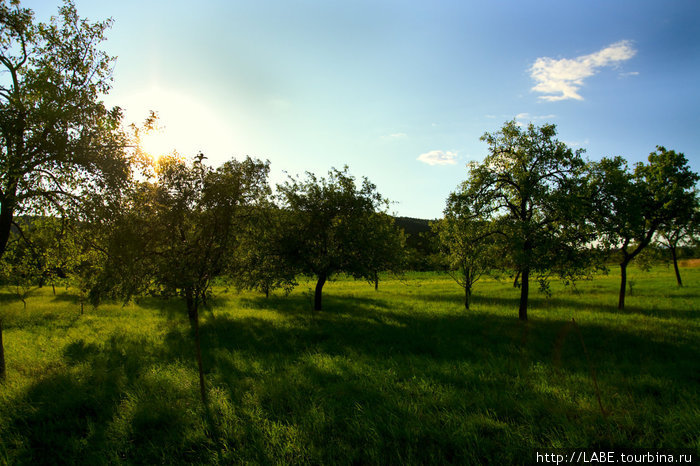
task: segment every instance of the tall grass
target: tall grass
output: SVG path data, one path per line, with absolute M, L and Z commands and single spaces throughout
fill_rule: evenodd
M 683 269 L 686 287 L 677 289 L 672 271 L 661 266 L 648 273 L 632 270 L 633 292 L 624 311 L 616 310 L 618 277 L 613 275 L 578 284 L 576 290 L 555 285 L 551 299 L 533 292 L 529 323 L 517 321 L 518 292 L 508 280 L 478 282 L 471 311 L 464 311 L 461 289 L 446 276 L 420 273 L 381 282 L 377 292 L 365 283 L 342 279 L 324 286 L 324 311 L 312 312 L 312 283 L 304 283 L 288 297 L 230 293 L 222 288 L 203 315 L 202 346 L 210 401 L 206 407 L 199 401 L 194 347 L 183 304 L 146 297 L 124 307 L 116 303 L 81 313 L 77 298 L 69 291 L 34 290 L 26 307 L 7 290 L 0 298 L 5 324 L 7 380 L 0 388 L 0 463 L 19 464 L 205 463 L 324 463 L 417 464 L 450 462 L 508 464 L 533 462 L 535 448 L 594 447 L 689 448 L 700 454 L 700 269 Z

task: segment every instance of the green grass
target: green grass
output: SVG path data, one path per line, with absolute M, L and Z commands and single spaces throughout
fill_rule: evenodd
M 378 293 L 366 283 L 340 279 L 324 287 L 324 312 L 312 313 L 312 283 L 304 283 L 288 297 L 228 293 L 222 289 L 203 314 L 202 341 L 210 404 L 200 403 L 192 339 L 183 304 L 146 298 L 126 306 L 106 305 L 80 314 L 76 296 L 61 289 L 54 298 L 49 287 L 31 293 L 26 311 L 7 289 L 0 296 L 0 311 L 5 317 L 6 382 L 0 388 L 0 463 L 21 464 L 321 463 L 325 464 L 532 463 L 536 448 L 688 448 L 700 454 L 700 269 L 683 269 L 685 288 L 677 289 L 672 270 L 660 266 L 647 273 L 632 269 L 633 291 L 623 312 L 616 310 L 618 279 L 616 274 L 577 284 L 577 291 L 554 284 L 551 298 L 532 292 L 528 324 L 517 321 L 518 291 L 506 280 L 477 282 L 471 311 L 464 311 L 461 290 L 448 276 L 410 273 L 405 279 L 381 281 Z M 577 329 L 569 323 L 574 317 L 588 352 L 584 354 Z M 599 407 L 593 374 L 597 379 L 603 411 Z

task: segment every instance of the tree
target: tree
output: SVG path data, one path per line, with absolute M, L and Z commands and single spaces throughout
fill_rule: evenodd
M 683 285 L 678 265 L 678 248 L 683 245 L 686 245 L 696 239 L 700 233 L 700 199 L 696 197 L 683 208 L 684 212 L 677 211 L 677 216 L 661 228 L 659 232 L 660 239 L 660 243 L 667 247 L 670 251 L 678 286 L 682 287 Z
M 243 161 L 230 160 L 217 169 L 207 166 L 201 153 L 190 165 L 176 156 L 160 157 L 156 169 L 157 179 L 136 185 L 129 199 L 122 206 L 123 213 L 108 226 L 111 232 L 104 248 L 107 264 L 103 267 L 91 293 L 94 302 L 98 302 L 104 295 L 126 299 L 146 291 L 166 297 L 177 296 L 184 300 L 194 335 L 195 349 L 199 372 L 201 397 L 204 402 L 206 397 L 199 330 L 199 308 L 210 291 L 213 280 L 229 271 L 230 261 L 243 223 L 259 201 L 270 193 L 267 178 L 270 164 L 247 158 Z
M 367 270 L 361 274 L 374 286 L 375 290 L 378 290 L 379 278 L 379 272 L 388 271 L 399 275 L 404 268 L 407 261 L 406 238 L 404 232 L 396 226 L 393 218 L 383 212 L 377 212 L 367 218 L 367 225 L 363 233 L 366 245 L 362 262 Z
M 380 226 L 375 217 L 378 209 L 387 206 L 387 202 L 376 190 L 376 186 L 363 177 L 361 187 L 356 185 L 354 177 L 349 176 L 347 165 L 342 171 L 332 168 L 327 179 L 307 173 L 306 179 L 290 178 L 285 184 L 277 186 L 280 200 L 288 214 L 282 242 L 286 258 L 298 272 L 315 275 L 317 281 L 315 289 L 314 310 L 322 310 L 322 289 L 327 280 L 337 273 L 346 273 L 358 278 L 373 280 L 378 266 L 377 257 L 380 242 L 373 240 Z
M 93 23 L 80 19 L 72 2 L 67 0 L 59 10 L 59 16 L 47 24 L 34 24 L 33 11 L 19 7 L 19 2 L 2 0 L 0 4 L 0 64 L 7 78 L 0 83 L 0 258 L 4 253 L 15 216 L 43 212 L 62 213 L 85 193 L 99 191 L 122 184 L 129 176 L 129 163 L 124 150 L 127 143 L 121 127 L 121 112 L 119 108 L 107 109 L 99 97 L 110 89 L 112 59 L 98 48 L 111 21 Z
M 699 177 L 689 169 L 687 160 L 683 154 L 658 146 L 656 151 L 649 155 L 647 164 L 637 163 L 631 172 L 622 157 L 604 158 L 591 166 L 591 184 L 596 187 L 594 201 L 594 219 L 601 244 L 607 249 L 618 253 L 620 262 L 621 278 L 618 305 L 619 310 L 624 308 L 628 265 L 634 259 L 651 243 L 656 233 L 665 226 L 672 226 L 678 219 L 688 217 L 688 208 L 695 196 L 694 189 Z
M 284 217 L 290 214 L 271 203 L 266 203 L 252 211 L 250 221 L 245 223 L 244 228 L 232 257 L 233 264 L 231 272 L 234 281 L 239 289 L 254 289 L 264 293 L 267 298 L 273 289 L 282 288 L 287 294 L 296 286 L 295 271 L 285 256 L 282 242 L 286 221 Z
M 47 24 L 35 23 L 32 10 L 21 7 L 18 0 L 0 0 L 0 65 L 3 75 L 0 85 L 0 260 L 5 253 L 15 216 L 59 212 L 63 214 L 87 193 L 102 191 L 123 185 L 129 174 L 129 161 L 125 154 L 126 139 L 120 126 L 122 114 L 119 108 L 107 109 L 99 98 L 109 90 L 112 59 L 98 48 L 111 21 L 91 23 L 78 17 L 74 4 L 69 0 L 59 9 L 59 15 Z M 4 367 L 3 352 L 0 346 L 0 367 Z
M 573 151 L 556 138 L 556 126 L 551 124 L 538 127 L 531 124 L 523 129 L 514 120 L 506 123 L 496 134 L 485 133 L 481 139 L 489 144 L 489 153 L 481 163 L 472 163 L 469 167 L 469 177 L 464 186 L 464 195 L 480 207 L 484 219 L 493 222 L 494 232 L 501 238 L 509 255 L 509 260 L 521 274 L 521 291 L 519 309 L 519 319 L 527 320 L 529 285 L 531 274 L 539 274 L 541 286 L 546 285 L 546 277 L 553 271 L 564 273 L 578 256 L 577 251 L 589 241 L 583 222 L 583 192 L 582 175 L 585 165 L 581 149 Z
M 447 200 L 447 205 L 444 212 L 444 218 L 430 225 L 437 236 L 442 254 L 446 257 L 448 265 L 448 273 L 465 290 L 465 309 L 469 309 L 473 287 L 480 277 L 495 267 L 494 258 L 497 253 L 494 233 L 491 224 L 482 217 L 479 206 L 473 204 L 473 198 L 466 195 L 464 189 L 469 187 L 463 185 L 462 190 L 450 194 Z

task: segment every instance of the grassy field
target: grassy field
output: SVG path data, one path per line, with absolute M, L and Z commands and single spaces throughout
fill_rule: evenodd
M 128 305 L 105 305 L 80 315 L 76 297 L 62 288 L 55 297 L 49 288 L 33 291 L 26 310 L 8 289 L 0 292 L 0 311 L 5 317 L 4 341 L 8 366 L 7 381 L 0 388 L 0 464 L 230 463 L 360 463 L 381 464 L 470 463 L 513 464 L 533 462 L 536 448 L 686 448 L 700 454 L 700 268 L 682 268 L 686 287 L 677 289 L 672 269 L 660 266 L 647 273 L 631 269 L 632 291 L 625 311 L 617 311 L 617 274 L 578 284 L 576 291 L 554 284 L 551 298 L 532 292 L 529 323 L 517 321 L 518 292 L 507 280 L 478 282 L 470 312 L 463 309 L 461 289 L 446 276 L 423 273 L 381 282 L 377 292 L 366 283 L 340 279 L 324 287 L 324 312 L 312 313 L 312 283 L 304 283 L 288 297 L 219 291 L 202 317 L 202 345 L 210 401 L 207 407 L 200 402 L 192 339 L 183 303 L 147 298 Z

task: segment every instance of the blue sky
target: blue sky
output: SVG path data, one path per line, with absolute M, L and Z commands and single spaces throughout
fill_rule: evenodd
M 271 161 L 273 184 L 306 170 L 319 174 L 347 164 L 355 177 L 367 176 L 393 204 L 393 213 L 430 219 L 441 216 L 446 197 L 466 176 L 465 163 L 485 157 L 487 146 L 478 139 L 485 132 L 497 131 L 505 121 L 515 118 L 524 123 L 556 123 L 560 138 L 574 148 L 583 147 L 590 159 L 621 154 L 631 162 L 643 160 L 658 145 L 684 152 L 695 171 L 700 171 L 700 11 L 699 1 L 550 1 L 496 0 L 487 2 L 333 1 L 122 1 L 76 0 L 79 14 L 92 20 L 114 18 L 104 49 L 117 57 L 112 91 L 105 101 L 125 108 L 129 121 L 142 122 L 150 108 L 160 113 L 162 149 L 173 148 L 188 156 L 201 149 L 213 164 L 249 155 Z M 57 11 L 58 1 L 23 1 L 43 20 Z

